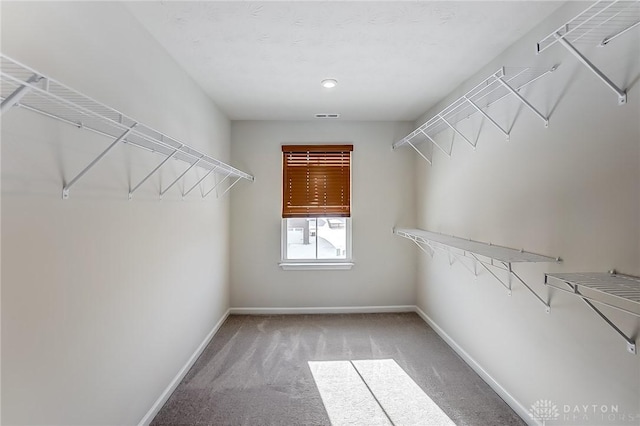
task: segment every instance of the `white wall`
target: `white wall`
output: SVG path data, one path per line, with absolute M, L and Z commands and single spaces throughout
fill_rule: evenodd
M 2 117 L 2 424 L 137 424 L 229 307 L 229 267 L 228 198 L 201 201 L 197 195 L 181 202 L 177 184 L 161 202 L 156 197 L 161 178 L 164 186 L 185 167 L 170 161 L 160 175 L 145 184 L 130 202 L 126 191 L 163 159 L 157 155 L 124 145 L 113 151 L 72 188 L 70 200 L 61 200 L 62 179 L 69 180 L 110 143 L 107 139 L 16 108 Z M 119 3 L 71 2 L 18 3 L 2 2 L 2 52 L 143 122 L 223 160 L 228 160 L 230 122 Z
M 553 424 L 637 424 L 640 412 L 640 356 L 627 353 L 625 342 L 579 299 L 558 291 L 549 291 L 543 284 L 544 271 L 604 272 L 612 268 L 640 276 L 640 83 L 640 33 L 637 29 L 603 48 L 592 47 L 582 50 L 620 86 L 630 87 L 628 105 L 618 107 L 616 95 L 559 45 L 535 56 L 535 43 L 584 9 L 588 4 L 571 2 L 498 57 L 415 124 L 421 124 L 443 107 L 503 65 L 547 67 L 560 62 L 559 69 L 521 92 L 545 114 L 551 114 L 549 129 L 545 129 L 541 120 L 510 98 L 488 108 L 504 127 L 513 126 L 510 143 L 487 122 L 475 116 L 458 127 L 469 135 L 479 135 L 476 153 L 458 137 L 451 159 L 436 151 L 432 168 L 416 156 L 417 206 L 417 225 L 422 228 L 564 258 L 563 264 L 514 265 L 514 269 L 540 294 L 551 296 L 551 313 L 545 313 L 544 306 L 516 281 L 512 297 L 487 272 L 475 278 L 458 263 L 450 267 L 444 255 L 419 257 L 417 300 L 419 307 L 498 382 L 504 387 L 526 410 L 539 399 L 549 399 L 559 407 L 561 418 Z M 578 404 L 618 405 L 619 415 L 612 421 L 580 408 L 578 420 L 564 417 L 564 406 Z M 640 328 L 637 318 L 604 308 L 626 333 L 637 337 Z M 440 142 L 452 136 L 446 133 L 439 135 Z M 623 413 L 637 417 L 621 419 Z
M 412 305 L 415 299 L 415 252 L 392 235 L 392 226 L 412 223 L 414 210 L 413 161 L 409 152 L 393 153 L 390 148 L 392 141 L 410 130 L 410 123 L 317 121 L 283 122 L 232 122 L 232 160 L 237 166 L 248 170 L 256 176 L 256 182 L 235 191 L 231 204 L 232 226 L 231 307 L 322 307 Z M 280 268 L 282 161 L 281 145 L 291 143 L 354 143 L 352 165 L 352 212 L 353 258 L 356 265 L 349 271 L 285 271 Z

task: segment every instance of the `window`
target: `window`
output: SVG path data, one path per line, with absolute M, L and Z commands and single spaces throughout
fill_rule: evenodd
M 321 218 L 291 218 L 285 219 L 286 233 L 286 241 L 284 259 L 295 259 L 299 260 L 304 259 L 311 260 L 326 259 L 339 259 L 343 260 L 347 259 L 347 232 L 350 228 L 347 223 L 349 218 L 338 218 L 325 217 Z
M 352 145 L 286 145 L 282 147 L 283 153 L 282 248 L 283 267 L 292 264 L 337 265 L 350 265 L 351 253 L 350 241 L 351 227 L 351 159 Z

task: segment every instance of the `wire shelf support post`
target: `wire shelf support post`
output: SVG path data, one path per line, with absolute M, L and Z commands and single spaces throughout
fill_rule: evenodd
M 557 33 L 554 34 L 560 44 L 564 47 L 602 81 L 618 96 L 618 105 L 624 105 L 627 101 L 626 91 L 621 89 L 612 81 L 598 68 L 575 48 L 573 45 Z
M 432 147 L 428 145 L 427 151 L 428 152 L 424 153 L 419 149 L 410 141 L 406 142 L 426 161 L 431 165 L 432 163 Z M 435 145 L 437 145 L 427 134 L 423 134 Z
M 110 151 L 117 145 L 125 139 L 133 130 L 137 123 L 135 123 L 121 135 L 113 142 L 86 167 L 77 175 L 69 182 L 63 187 L 62 196 L 63 199 L 69 199 L 69 194 L 70 188 L 80 179 L 92 168 Z
M 202 182 L 206 178 L 218 168 L 218 166 L 215 166 L 210 170 L 203 176 L 191 187 L 185 192 L 182 194 L 183 198 L 185 197 Z
M 419 249 L 430 256 L 432 258 L 433 258 L 435 254 L 435 250 L 430 246 L 427 244 L 424 245 L 430 250 L 428 250 L 421 244 L 417 241 L 416 240 L 412 240 Z
M 550 302 L 546 301 L 531 288 L 522 278 L 513 271 L 511 262 L 507 264 L 507 265 L 509 273 L 509 276 L 513 276 L 539 300 L 542 304 L 546 306 L 546 312 L 549 313 L 550 311 Z
M 431 246 L 428 242 L 414 235 L 408 234 L 403 234 L 402 236 L 414 242 L 419 249 L 433 258 L 435 253 L 435 247 Z M 395 233 L 395 229 L 392 228 L 392 232 Z M 426 248 L 422 246 L 426 246 Z
M 475 254 L 471 253 L 470 255 L 476 260 L 477 264 L 478 264 L 489 273 L 507 289 L 509 297 L 510 295 L 511 297 L 512 293 L 512 292 L 510 276 L 508 276 L 508 284 L 506 283 L 500 278 L 483 262 L 478 259 Z
M 475 103 L 465 95 L 463 96 L 466 100 L 471 106 L 491 123 L 501 132 L 503 133 L 507 141 L 509 141 L 510 136 L 509 132 L 505 130 L 487 113 L 482 109 Z
M 223 179 L 218 182 L 216 182 L 212 188 L 202 195 L 203 200 L 222 183 L 228 179 L 231 175 L 231 173 L 228 173 Z
M 225 190 L 222 194 L 221 194 L 216 198 L 222 198 L 227 192 L 231 190 L 234 185 L 240 180 L 240 178 L 236 178 Z
M 179 151 L 179 148 L 177 148 L 169 155 L 148 174 L 135 186 L 131 189 L 130 190 L 128 196 L 129 200 L 131 200 L 133 196 L 133 193 L 143 184 L 165 164 L 172 158 L 174 158 L 175 154 Z
M 194 167 L 202 160 L 203 156 L 199 158 L 194 162 L 185 170 L 173 181 L 163 190 L 160 191 L 159 197 L 161 200 L 165 193 L 179 181 Z
M 515 96 L 526 106 L 533 112 L 541 119 L 543 120 L 545 127 L 548 127 L 549 122 L 548 118 L 541 113 L 528 101 L 516 90 L 511 87 L 504 79 L 503 77 L 498 77 L 498 81 L 511 93 Z
M 476 145 L 472 142 L 458 130 L 448 121 L 442 116 L 440 115 L 439 117 L 449 128 L 453 130 L 453 132 L 465 140 L 472 148 L 474 150 L 476 149 Z

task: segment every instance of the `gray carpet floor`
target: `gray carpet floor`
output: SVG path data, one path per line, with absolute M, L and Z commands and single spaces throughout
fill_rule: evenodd
M 171 425 L 331 425 L 330 421 L 307 361 L 393 359 L 446 414 L 457 425 L 525 425 L 521 418 L 416 314 L 412 313 L 388 314 L 230 316 L 153 421 L 152 426 Z

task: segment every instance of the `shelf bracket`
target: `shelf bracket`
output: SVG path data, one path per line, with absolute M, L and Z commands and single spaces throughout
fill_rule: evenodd
M 466 268 L 470 272 L 477 277 L 477 271 L 472 269 L 466 264 L 460 258 L 457 254 L 448 249 L 440 248 L 439 249 L 447 253 L 448 257 L 449 266 L 453 266 L 453 262 L 451 260 L 451 256 Z M 421 242 L 425 245 L 431 250 L 427 252 L 418 241 L 414 238 L 410 238 L 422 251 L 428 254 L 433 258 L 436 251 L 436 247 L 432 245 L 427 242 Z
M 222 194 L 217 197 L 218 198 L 220 198 L 224 196 L 227 192 L 231 190 L 234 185 L 240 180 L 240 177 L 238 177 L 234 182 L 229 185 Z
M 68 183 L 63 187 L 62 196 L 63 199 L 69 199 L 69 194 L 70 188 L 96 164 L 111 150 L 119 143 L 125 139 L 138 123 L 135 123 L 130 127 L 122 134 L 110 145 L 100 154 L 86 167 Z
M 548 127 L 548 118 L 542 114 L 529 102 L 516 90 L 511 87 L 502 77 L 496 77 L 497 81 L 505 87 L 508 91 L 514 95 L 526 106 L 533 112 L 541 119 L 543 120 L 545 127 Z
M 205 198 L 214 190 L 232 174 L 230 171 L 222 180 L 218 182 L 208 191 L 202 196 L 203 200 Z
M 407 141 L 407 142 L 423 159 L 429 163 L 429 165 L 432 165 L 432 160 L 429 158 L 424 154 L 412 143 L 408 140 Z M 428 136 L 427 137 L 430 139 Z
M 612 328 L 626 341 L 627 345 L 627 349 L 631 354 L 636 354 L 636 345 L 634 340 L 629 337 L 624 333 L 606 316 L 595 306 L 594 307 L 593 303 L 586 299 L 581 297 L 582 300 L 592 309 Z M 577 295 L 582 296 L 579 290 L 575 287 L 574 291 Z
M 178 148 L 177 148 L 170 154 L 157 166 L 137 184 L 134 188 L 130 190 L 128 196 L 129 200 L 131 200 L 134 192 L 145 182 L 156 172 L 178 152 L 182 147 L 182 146 Z
M 464 139 L 467 143 L 469 143 L 474 150 L 476 149 L 476 145 L 473 143 L 459 131 L 449 122 L 441 115 L 437 116 L 449 127 L 458 135 Z
M 449 254 L 454 257 L 454 259 L 458 260 L 459 263 L 463 265 L 463 267 L 473 274 L 475 278 L 476 277 L 478 276 L 477 271 L 476 271 L 472 269 L 465 263 L 459 258 L 457 254 L 449 250 L 446 250 L 448 254 Z M 453 263 L 450 260 L 450 265 L 451 267 Z
M 426 250 L 417 240 L 413 239 L 411 239 L 416 245 L 420 250 L 427 254 L 432 258 L 434 257 L 435 251 L 430 245 L 426 244 L 425 244 L 429 249 L 429 251 Z
M 202 177 L 188 190 L 184 193 L 182 194 L 183 198 L 185 197 L 194 189 L 207 177 L 212 173 L 219 167 L 216 165 L 210 170 Z
M 32 90 L 31 84 L 36 83 L 42 79 L 43 77 L 36 74 L 33 74 L 30 78 L 26 80 L 26 84 L 21 85 L 17 89 L 4 99 L 0 105 L 0 114 L 3 114 L 14 106 L 18 104 L 23 97 Z
M 420 132 L 434 145 L 439 149 L 446 155 L 451 158 L 453 144 L 452 144 L 450 149 L 448 152 L 442 147 L 432 138 L 422 129 L 420 129 Z
M 558 33 L 553 33 L 558 42 L 563 46 L 592 72 L 606 84 L 618 97 L 618 105 L 624 105 L 627 101 L 627 96 L 625 91 L 619 88 L 603 73 L 591 62 L 583 55 L 570 43 Z M 608 40 L 604 39 L 603 43 Z
M 571 289 L 571 293 L 575 294 L 580 297 L 582 301 L 590 307 L 602 319 L 615 331 L 624 339 L 626 343 L 626 347 L 628 352 L 633 354 L 637 354 L 637 350 L 635 341 L 630 337 L 628 336 L 618 327 L 599 309 L 589 300 L 581 293 L 576 283 L 575 285 L 565 281 L 562 281 Z M 547 275 L 545 275 L 545 284 L 549 285 L 554 288 L 561 290 L 563 290 L 559 288 L 548 284 Z
M 492 118 L 484 111 L 470 99 L 465 95 L 464 98 L 471 106 L 487 119 L 500 131 L 505 135 L 507 141 L 509 141 L 510 137 L 510 133 L 505 130 Z
M 505 265 L 508 269 L 509 274 L 516 278 L 519 281 L 546 307 L 546 312 L 549 313 L 550 311 L 550 304 L 540 297 L 531 287 L 514 272 L 512 268 L 511 263 L 505 263 Z
M 173 186 L 183 177 L 185 176 L 187 172 L 188 172 L 200 162 L 204 156 L 205 155 L 202 155 L 194 162 L 184 171 L 169 185 L 165 189 L 161 191 L 159 195 L 161 200 L 163 196 L 172 186 Z
M 510 283 L 509 284 L 503 283 L 505 282 L 501 279 L 482 262 L 472 253 L 469 254 L 476 260 L 477 264 L 478 263 L 497 280 L 507 289 L 509 297 L 510 296 L 512 295 L 512 291 Z

